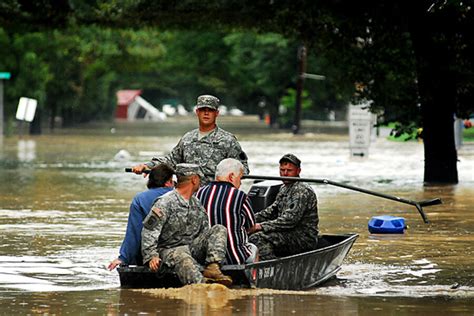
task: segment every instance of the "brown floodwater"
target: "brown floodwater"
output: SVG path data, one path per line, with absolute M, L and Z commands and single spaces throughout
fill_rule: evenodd
M 253 315 L 305 314 L 360 315 L 398 314 L 407 315 L 474 315 L 474 143 L 465 143 L 459 151 L 459 185 L 423 187 L 423 144 L 416 142 L 392 142 L 380 137 L 372 143 L 368 159 L 354 159 L 349 157 L 348 137 L 341 133 L 331 134 L 309 129 L 305 135 L 295 136 L 285 133 L 274 133 L 257 122 L 241 120 L 223 120 L 223 126 L 236 133 L 248 155 L 252 174 L 278 176 L 278 158 L 286 152 L 293 152 L 303 160 L 301 177 L 324 178 L 416 201 L 439 197 L 444 204 L 424 208 L 431 223 L 425 224 L 413 206 L 327 185 L 314 185 L 319 201 L 320 233 L 355 233 L 359 236 L 337 277 L 323 286 L 305 291 L 241 290 L 199 285 L 163 290 L 121 290 L 117 271 L 107 271 L 105 267 L 117 254 L 126 226 L 129 204 L 135 193 L 145 190 L 145 180 L 140 176 L 123 172 L 124 168 L 147 160 L 154 154 L 166 153 L 175 145 L 182 131 L 190 129 L 190 125 L 135 125 L 129 128 L 122 125 L 63 131 L 36 137 L 5 137 L 0 144 L 0 314 L 95 314 L 228 315 L 232 314 Z M 408 226 L 404 234 L 377 235 L 368 233 L 367 222 L 375 215 L 392 215 L 404 217 Z M 253 183 L 245 179 L 242 188 L 247 191 Z M 117 156 L 119 150 L 127 150 L 125 154 Z

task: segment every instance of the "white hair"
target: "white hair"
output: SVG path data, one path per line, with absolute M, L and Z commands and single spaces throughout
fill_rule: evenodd
M 239 175 L 244 169 L 243 164 L 239 161 L 235 159 L 231 158 L 227 158 L 225 159 L 224 159 L 217 165 L 215 174 L 216 180 L 219 176 L 219 178 L 226 178 L 232 173 L 236 174 L 234 175 Z

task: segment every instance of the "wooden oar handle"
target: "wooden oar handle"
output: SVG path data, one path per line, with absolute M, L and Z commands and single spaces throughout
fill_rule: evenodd
M 327 179 L 316 179 L 293 177 L 260 176 L 256 175 L 245 175 L 241 178 L 245 179 L 264 180 L 277 180 L 284 181 L 282 180 L 314 183 L 331 185 L 375 196 L 403 203 L 412 205 L 416 207 L 422 217 L 424 222 L 427 223 L 429 222 L 422 208 L 425 206 L 429 206 L 438 205 L 442 203 L 441 199 L 437 198 L 418 202 L 401 198 L 396 196 L 390 195 L 383 193 L 372 191 L 342 183 L 335 182 Z M 125 168 L 125 172 L 132 172 L 132 168 Z M 150 169 L 147 169 L 142 172 L 145 173 L 150 173 Z M 214 175 L 205 175 L 212 178 Z

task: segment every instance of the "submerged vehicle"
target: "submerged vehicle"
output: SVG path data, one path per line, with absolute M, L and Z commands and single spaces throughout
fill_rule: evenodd
M 233 280 L 233 287 L 265 288 L 287 290 L 300 290 L 313 287 L 321 284 L 335 276 L 340 269 L 343 261 L 347 255 L 358 236 L 357 234 L 343 234 L 339 235 L 320 235 L 317 249 L 299 254 L 246 264 L 238 265 L 224 265 L 221 269 L 223 273 L 231 276 Z M 153 272 L 146 266 L 120 266 L 118 269 L 121 287 L 126 288 L 158 288 L 179 287 L 183 285 L 174 273 L 163 266 L 157 272 Z M 282 182 L 269 181 L 253 184 L 248 195 L 256 211 L 260 210 L 272 203 Z

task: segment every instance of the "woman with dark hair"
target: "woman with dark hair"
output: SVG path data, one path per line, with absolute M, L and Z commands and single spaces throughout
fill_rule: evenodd
M 148 214 L 154 201 L 159 197 L 172 190 L 174 186 L 172 178 L 174 171 L 171 167 L 166 164 L 159 164 L 150 171 L 147 184 L 148 190 L 137 194 L 133 199 L 131 203 L 126 233 L 119 252 L 119 257 L 111 262 L 107 268 L 112 271 L 117 265 L 142 265 L 141 244 L 141 233 L 143 226 L 143 221 Z

